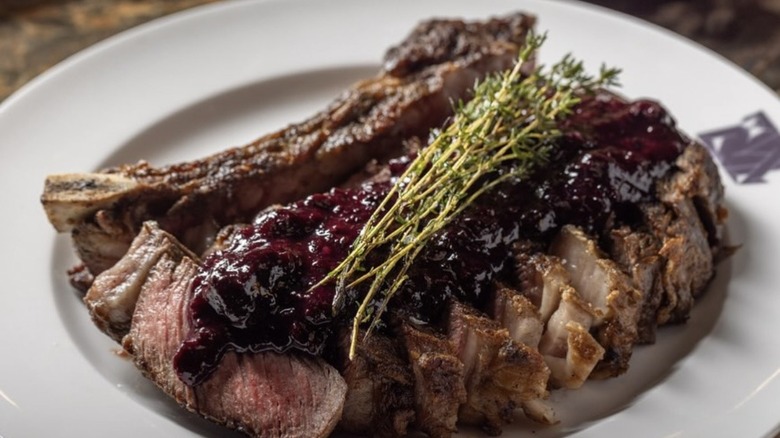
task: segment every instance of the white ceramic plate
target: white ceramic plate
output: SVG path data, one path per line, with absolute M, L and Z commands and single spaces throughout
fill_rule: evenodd
M 38 203 L 45 175 L 56 172 L 92 170 L 107 165 L 146 159 L 157 164 L 192 158 L 246 141 L 313 113 L 350 83 L 376 72 L 384 49 L 403 38 L 418 20 L 435 16 L 481 17 L 521 9 L 538 14 L 541 28 L 550 31 L 541 59 L 553 61 L 569 50 L 595 67 L 603 61 L 623 68 L 624 92 L 630 97 L 651 96 L 662 100 L 686 131 L 693 134 L 735 123 L 758 109 L 780 123 L 780 103 L 773 93 L 722 59 L 686 41 L 635 20 L 586 5 L 544 1 L 407 0 L 378 2 L 301 0 L 297 1 L 231 2 L 200 8 L 144 25 L 88 49 L 45 73 L 0 106 L 0 177 L 3 212 L 0 265 L 4 289 L 0 297 L 0 435 L 6 438 L 38 436 L 137 437 L 223 436 L 225 431 L 181 410 L 145 381 L 128 362 L 115 354 L 117 347 L 93 327 L 77 295 L 67 284 L 64 272 L 74 261 L 67 236 L 56 236 Z M 780 171 L 767 173 L 765 184 L 737 185 L 725 174 L 731 241 L 745 246 L 724 264 L 687 325 L 664 329 L 656 346 L 638 348 L 627 375 L 605 382 L 589 382 L 581 391 L 554 394 L 563 423 L 555 428 L 535 430 L 536 436 L 727 436 L 756 437 L 774 433 L 780 421 L 780 350 L 777 339 L 780 332 L 780 271 L 777 256 L 780 245 Z M 507 430 L 507 435 L 534 428 L 523 423 Z

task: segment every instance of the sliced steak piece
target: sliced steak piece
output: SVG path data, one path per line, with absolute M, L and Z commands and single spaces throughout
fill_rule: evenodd
M 401 338 L 406 349 L 415 380 L 415 400 L 416 424 L 419 429 L 433 438 L 447 438 L 457 431 L 458 413 L 459 406 L 466 402 L 466 390 L 464 384 L 464 365 L 457 357 L 451 344 L 441 336 L 429 330 L 425 330 L 405 321 L 400 327 Z
M 727 213 L 723 199 L 723 187 L 718 175 L 716 166 L 705 148 L 697 143 L 692 143 L 675 162 L 677 169 L 670 177 L 662 181 L 657 188 L 658 196 L 662 202 L 642 206 L 644 220 L 651 233 L 661 244 L 659 253 L 666 260 L 660 276 L 665 293 L 657 317 L 658 324 L 675 323 L 687 320 L 693 305 L 694 298 L 703 291 L 714 273 L 714 262 L 720 255 L 723 248 L 723 232 Z
M 495 43 L 500 40 L 510 44 L 524 42 L 528 32 L 535 24 L 535 18 L 521 13 L 517 13 L 500 18 L 495 18 L 479 22 L 468 22 L 438 19 L 430 20 L 420 23 L 402 43 L 389 49 L 385 57 L 383 68 L 390 75 L 404 77 L 424 69 L 431 65 L 440 64 L 484 53 L 502 54 L 506 49 Z
M 671 177 L 662 182 L 658 190 L 660 199 L 664 202 L 674 205 L 685 200 L 691 200 L 695 207 L 702 225 L 705 230 L 713 256 L 717 258 L 724 245 L 724 231 L 728 212 L 724 203 L 724 189 L 718 173 L 717 167 L 707 150 L 700 143 L 691 143 L 675 162 L 677 170 Z
M 400 154 L 404 140 L 416 136 L 427 138 L 430 130 L 440 126 L 452 112 L 452 102 L 466 99 L 475 81 L 489 73 L 507 69 L 513 65 L 534 19 L 521 13 L 485 22 L 464 23 L 458 20 L 441 20 L 421 25 L 398 48 L 390 49 L 386 62 L 388 69 L 348 90 L 325 110 L 307 120 L 261 138 L 243 147 L 230 149 L 200 160 L 157 168 L 145 162 L 108 169 L 98 173 L 52 175 L 47 178 L 42 199 L 48 218 L 59 232 L 71 232 L 79 256 L 91 273 L 96 275 L 116 263 L 128 248 L 144 221 L 154 220 L 198 255 L 207 248 L 216 232 L 225 225 L 248 221 L 262 208 L 275 203 L 286 203 L 337 185 L 374 158 L 384 158 Z
M 519 292 L 503 284 L 496 284 L 493 297 L 489 304 L 488 314 L 508 331 L 510 338 L 515 342 L 533 348 L 537 348 L 539 344 L 544 328 L 538 309 L 534 306 L 530 300 Z
M 290 354 L 282 355 L 271 353 L 244 354 L 226 353 L 216 371 L 201 385 L 189 387 L 178 378 L 173 367 L 173 357 L 180 345 L 188 328 L 187 308 L 191 298 L 190 283 L 197 269 L 196 262 L 177 251 L 167 251 L 160 255 L 143 282 L 129 333 L 123 338 L 123 346 L 132 355 L 134 363 L 146 376 L 184 407 L 216 422 L 256 437 L 324 437 L 329 435 L 340 419 L 347 386 L 338 372 L 321 359 Z
M 546 323 L 558 307 L 563 290 L 570 286 L 570 277 L 560 258 L 542 252 L 531 246 L 521 244 L 514 247 L 516 273 L 521 293 L 530 300 L 533 305 L 538 308 L 542 323 Z
M 508 330 L 500 327 L 499 323 L 480 314 L 471 307 L 456 302 L 451 305 L 448 317 L 447 327 L 448 339 L 454 346 L 458 356 L 464 365 L 464 378 L 467 397 L 466 402 L 459 408 L 459 420 L 464 423 L 478 425 L 490 435 L 499 435 L 504 425 L 513 421 L 515 411 L 527 401 L 546 398 L 549 371 L 542 357 L 536 349 L 514 342 L 509 335 Z
M 592 308 L 594 317 L 593 325 L 596 330 L 596 339 L 606 350 L 603 360 L 598 364 L 591 377 L 600 378 L 616 376 L 626 371 L 637 336 L 639 313 L 642 302 L 641 293 L 634 287 L 633 282 L 614 262 L 605 256 L 594 241 L 579 228 L 567 225 L 563 227 L 551 244 L 550 253 L 562 259 L 571 279 L 571 284 L 577 292 Z
M 84 298 L 85 303 L 96 326 L 119 343 L 130 329 L 132 316 L 141 290 L 151 271 L 164 254 L 176 261 L 186 256 L 197 261 L 197 257 L 177 242 L 175 238 L 158 227 L 156 223 L 150 221 L 143 224 L 140 232 L 133 241 L 126 255 L 116 264 L 96 277 Z
M 340 340 L 340 367 L 348 388 L 341 420 L 339 424 L 340 429 L 350 433 L 369 436 L 393 437 L 406 436 L 409 427 L 415 421 L 414 398 L 414 377 L 408 363 L 401 356 L 401 352 L 396 340 L 380 334 L 373 334 L 368 342 L 359 343 L 354 359 L 349 360 L 349 345 L 351 338 L 351 332 L 345 330 Z
M 663 298 L 657 314 L 657 324 L 678 323 L 687 320 L 693 307 L 695 297 L 703 291 L 714 272 L 713 254 L 708 242 L 706 233 L 697 213 L 692 199 L 685 199 L 673 204 L 661 203 L 644 206 L 643 210 L 646 221 L 652 233 L 661 243 L 659 254 L 666 260 L 661 271 L 661 280 L 664 291 Z
M 643 297 L 638 324 L 637 343 L 649 344 L 655 341 L 657 325 L 657 314 L 664 292 L 660 274 L 665 262 L 664 258 L 659 255 L 660 243 L 651 235 L 647 233 L 633 230 L 626 226 L 611 230 L 608 237 L 610 257 L 630 276 Z
M 545 328 L 537 307 L 532 304 L 530 300 L 518 291 L 503 284 L 495 284 L 494 294 L 488 306 L 488 314 L 503 327 L 507 329 L 512 340 L 516 343 L 525 345 L 537 351 Z M 524 400 L 520 406 L 527 417 L 539 423 L 546 424 L 553 424 L 558 422 L 555 412 L 546 400 L 540 399 Z
M 522 244 L 515 246 L 516 273 L 520 284 L 520 294 L 543 308 L 540 317 L 543 329 L 538 345 L 539 350 L 550 369 L 550 382 L 553 387 L 574 389 L 580 387 L 589 376 L 598 362 L 603 358 L 604 349 L 588 331 L 599 317 L 593 306 L 584 299 L 571 284 L 570 273 L 565 265 L 568 261 L 558 256 L 542 253 L 541 249 L 532 245 Z M 543 407 L 532 405 L 529 409 L 537 408 L 531 414 L 542 418 L 549 417 Z
M 573 288 L 567 287 L 562 294 L 558 309 L 553 314 L 548 322 L 546 329 L 540 343 L 539 350 L 550 369 L 550 380 L 553 387 L 572 389 L 579 388 L 591 374 L 599 361 L 603 358 L 605 350 L 590 333 L 590 329 L 596 317 L 594 310 Z

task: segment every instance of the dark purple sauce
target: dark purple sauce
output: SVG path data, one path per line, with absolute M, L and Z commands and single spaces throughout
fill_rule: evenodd
M 654 199 L 655 182 L 667 172 L 689 141 L 676 130 L 673 120 L 660 105 L 649 101 L 626 102 L 605 94 L 580 104 L 574 114 L 561 125 L 564 135 L 557 145 L 550 163 L 526 181 L 504 184 L 481 198 L 434 239 L 421 254 L 391 306 L 422 321 L 436 321 L 451 298 L 481 306 L 494 279 L 502 275 L 510 255 L 511 244 L 521 238 L 548 240 L 563 224 L 575 224 L 596 233 L 610 220 L 629 220 L 635 203 Z M 321 354 L 336 327 L 349 317 L 333 318 L 332 306 L 335 290 L 332 283 L 309 290 L 345 258 L 357 234 L 391 187 L 392 181 L 367 183 L 356 189 L 334 189 L 260 215 L 254 224 L 238 229 L 227 248 L 208 256 L 193 283 L 194 295 L 190 308 L 191 330 L 173 360 L 182 381 L 193 386 L 206 378 L 227 350 L 243 352 L 302 350 L 311 354 Z M 344 314 L 351 315 L 364 290 L 360 288 L 348 291 L 348 300 Z M 408 157 L 392 163 L 391 172 L 398 176 L 409 162 Z
M 175 357 L 175 365 L 182 380 L 192 384 L 205 377 L 216 364 L 227 347 L 239 352 L 268 350 L 285 351 L 292 348 L 319 355 L 331 332 L 334 287 L 330 285 L 310 289 L 343 260 L 360 230 L 389 190 L 390 182 L 363 185 L 360 189 L 334 189 L 327 193 L 313 195 L 303 200 L 260 215 L 253 224 L 239 228 L 231 239 L 229 247 L 208 257 L 193 282 L 194 296 L 190 306 L 190 316 L 193 329 Z

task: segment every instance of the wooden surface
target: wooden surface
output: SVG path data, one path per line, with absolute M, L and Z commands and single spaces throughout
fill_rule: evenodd
M 731 60 L 780 93 L 780 0 L 690 0 L 686 1 L 652 0 L 593 0 L 591 2 L 642 18 L 698 42 Z
M 158 17 L 202 4 L 214 2 L 216 0 L 60 0 L 56 1 L 30 0 L 0 0 L 0 101 L 34 77 L 65 58 L 111 35 Z
M 0 0 L 0 101 L 34 77 L 68 56 L 106 37 L 149 20 L 198 5 L 227 0 Z M 753 74 L 780 93 L 780 0 L 694 0 L 688 1 L 592 0 L 592 2 L 637 16 L 670 29 L 715 50 Z

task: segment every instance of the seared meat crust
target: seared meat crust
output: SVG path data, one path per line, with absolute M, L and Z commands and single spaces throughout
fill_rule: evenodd
M 388 52 L 383 70 L 375 77 L 359 83 L 345 92 L 326 109 L 309 119 L 258 139 L 243 147 L 233 148 L 200 160 L 160 167 L 144 162 L 107 169 L 98 173 L 52 175 L 47 178 L 41 200 L 51 223 L 61 232 L 71 232 L 78 255 L 94 276 L 116 263 L 124 254 L 144 221 L 153 220 L 198 255 L 209 246 L 218 230 L 230 224 L 249 221 L 261 209 L 276 203 L 286 203 L 337 185 L 373 159 L 383 159 L 399 155 L 405 140 L 415 137 L 427 138 L 430 130 L 441 126 L 452 111 L 452 102 L 467 98 L 475 81 L 489 73 L 503 70 L 512 66 L 534 20 L 523 13 L 482 22 L 465 23 L 458 20 L 438 20 L 421 24 L 405 41 Z
M 347 383 L 347 395 L 339 427 L 344 431 L 355 434 L 385 437 L 405 436 L 416 418 L 414 404 L 414 379 L 411 368 L 403 355 L 396 339 L 379 334 L 373 335 L 368 342 L 361 343 L 358 347 L 356 356 L 350 361 L 349 354 L 350 331 L 344 330 L 340 340 L 338 366 Z
M 467 396 L 465 402 L 459 408 L 458 418 L 462 423 L 478 425 L 490 435 L 497 435 L 501 433 L 503 425 L 513 421 L 515 410 L 526 402 L 547 397 L 546 387 L 550 372 L 541 355 L 537 350 L 512 340 L 507 329 L 469 306 L 458 303 L 453 303 L 449 312 L 447 326 L 448 339 L 455 348 L 456 354 L 464 365 L 464 379 Z
M 406 350 L 408 359 L 415 378 L 415 398 L 416 424 L 419 429 L 433 438 L 447 438 L 457 431 L 458 412 L 460 405 L 466 401 L 466 391 L 464 373 L 464 364 L 457 358 L 455 348 L 440 334 L 405 322 L 400 329 L 402 342 Z

